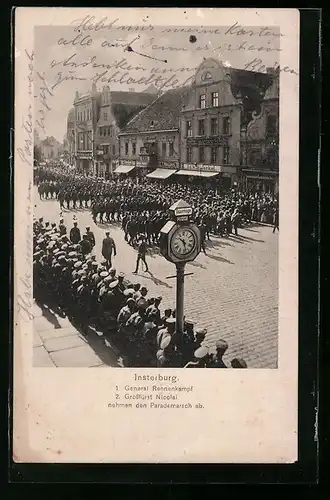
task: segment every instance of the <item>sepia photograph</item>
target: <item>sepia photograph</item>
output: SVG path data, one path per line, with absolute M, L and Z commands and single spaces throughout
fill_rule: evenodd
M 67 27 L 35 27 L 34 62 L 38 77 L 35 104 L 34 145 L 34 226 L 33 230 L 34 366 L 89 367 L 278 368 L 278 245 L 279 223 L 279 156 L 280 28 L 242 27 L 236 22 L 210 41 L 210 35 L 217 27 L 202 29 L 162 26 L 131 32 L 115 22 L 106 37 L 99 36 L 91 15 Z M 262 61 L 257 56 L 263 43 L 268 50 Z
M 14 315 L 14 460 L 19 462 L 50 463 L 289 463 L 297 459 L 298 269 L 299 16 L 295 9 L 31 8 L 16 8 L 15 22 Z M 206 368 L 197 374 L 187 368 Z

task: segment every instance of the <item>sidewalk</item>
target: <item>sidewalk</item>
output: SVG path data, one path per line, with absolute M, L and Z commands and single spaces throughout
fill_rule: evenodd
M 71 323 L 68 318 L 62 318 L 46 307 L 40 307 L 34 302 L 33 310 L 34 318 L 33 360 L 33 367 L 95 367 L 118 366 L 117 356 L 107 347 L 102 337 L 98 337 L 94 331 L 88 332 L 88 338 L 78 331 Z

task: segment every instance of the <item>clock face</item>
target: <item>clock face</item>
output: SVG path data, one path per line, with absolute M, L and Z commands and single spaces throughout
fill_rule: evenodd
M 192 230 L 183 227 L 178 229 L 173 235 L 171 241 L 171 250 L 177 258 L 183 258 L 190 254 L 195 248 L 196 244 L 196 238 L 195 234 Z

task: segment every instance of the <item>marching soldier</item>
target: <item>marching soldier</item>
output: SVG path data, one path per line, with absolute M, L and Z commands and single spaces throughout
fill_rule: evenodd
M 132 273 L 137 275 L 140 261 L 141 259 L 145 266 L 145 272 L 149 272 L 148 265 L 146 261 L 146 257 L 147 247 L 146 243 L 145 238 L 144 236 L 141 236 L 140 245 L 139 243 L 138 252 L 136 263 L 136 267 L 134 272 Z

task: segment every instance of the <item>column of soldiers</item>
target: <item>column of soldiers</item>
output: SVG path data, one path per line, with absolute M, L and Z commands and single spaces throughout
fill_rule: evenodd
M 126 365 L 139 367 L 175 367 L 198 368 L 205 367 L 226 368 L 223 357 L 228 347 L 228 343 L 220 338 L 216 345 L 216 353 L 211 353 L 205 341 L 207 331 L 203 329 L 194 329 L 194 323 L 186 319 L 183 335 L 177 335 L 175 328 L 175 311 L 167 309 L 161 313 L 162 297 L 149 297 L 147 289 L 137 282 L 133 283 L 127 280 L 125 276 L 109 266 L 108 259 L 98 263 L 91 251 L 96 242 L 94 236 L 88 227 L 82 238 L 76 221 L 68 234 L 62 218 L 58 226 L 54 223 L 50 224 L 41 218 L 34 222 L 33 231 L 34 259 L 33 263 L 34 279 L 34 294 L 37 301 L 59 309 L 62 314 L 77 322 L 81 328 L 93 327 L 102 334 L 125 355 Z M 246 368 L 246 361 L 236 358 L 231 361 L 232 368 Z
M 71 209 L 90 208 L 94 222 L 101 223 L 121 223 L 124 229 L 128 221 L 135 231 L 144 233 L 150 244 L 157 244 L 157 236 L 158 228 L 168 216 L 168 209 L 176 201 L 181 198 L 185 199 L 195 210 L 196 222 L 204 228 L 206 237 L 211 233 L 223 236 L 237 235 L 239 227 L 252 221 L 269 223 L 274 224 L 274 230 L 278 228 L 278 200 L 277 196 L 265 193 L 255 193 L 239 191 L 234 189 L 224 193 L 219 193 L 215 190 L 196 185 L 184 184 L 177 182 L 171 182 L 144 180 L 137 184 L 133 179 L 129 178 L 106 181 L 52 170 L 43 174 L 39 181 L 38 191 L 41 198 L 57 198 L 61 209 Z

